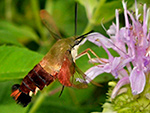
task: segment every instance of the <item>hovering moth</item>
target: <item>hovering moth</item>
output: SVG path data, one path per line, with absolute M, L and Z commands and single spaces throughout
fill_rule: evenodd
M 20 85 L 18 84 L 13 85 L 12 87 L 12 91 L 11 95 L 17 103 L 18 103 L 24 106 L 24 107 L 28 105 L 29 102 L 30 103 L 33 93 L 35 96 L 38 90 L 42 90 L 45 86 L 47 86 L 53 82 L 54 80 L 58 79 L 58 80 L 63 86 L 81 88 L 87 87 L 87 84 L 85 83 L 81 83 L 76 85 L 71 82 L 70 78 L 74 75 L 75 71 L 81 72 L 79 71 L 75 63 L 75 55 L 77 51 L 76 47 L 79 45 L 79 44 L 85 37 L 88 33 L 84 35 L 78 37 L 64 38 L 66 39 L 59 38 L 59 35 L 56 35 L 49 27 L 49 19 L 50 15 L 44 10 L 43 9 L 40 13 L 41 18 L 44 24 L 48 29 L 52 35 L 53 36 L 57 38 L 57 41 L 52 47 L 49 51 L 37 65 L 24 77 Z

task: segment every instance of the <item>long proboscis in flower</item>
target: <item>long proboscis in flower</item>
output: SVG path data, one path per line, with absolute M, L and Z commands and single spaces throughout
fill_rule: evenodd
M 77 45 L 85 38 L 86 38 L 87 35 L 93 32 L 93 30 L 91 30 L 91 31 L 82 35 L 78 37 L 74 37 L 75 39 L 75 41 L 73 47 Z

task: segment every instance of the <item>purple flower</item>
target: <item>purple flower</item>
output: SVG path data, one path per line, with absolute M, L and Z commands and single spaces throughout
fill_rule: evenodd
M 146 8 L 146 4 L 144 4 L 143 9 L 143 20 L 142 24 L 139 20 L 140 14 L 138 14 L 138 10 L 136 0 L 135 3 L 135 15 L 128 11 L 127 8 L 126 4 L 124 1 L 122 2 L 124 10 L 125 26 L 121 28 L 119 28 L 119 10 L 116 9 L 116 25 L 114 22 L 107 31 L 107 35 L 108 34 L 110 38 L 108 38 L 101 34 L 96 32 L 94 33 L 89 34 L 86 39 L 91 42 L 95 44 L 99 47 L 102 47 L 106 52 L 108 56 L 108 59 L 104 58 L 96 58 L 90 59 L 91 64 L 92 63 L 98 63 L 98 65 L 92 67 L 85 72 L 87 76 L 87 82 L 91 82 L 89 81 L 92 80 L 97 76 L 105 72 L 106 73 L 111 73 L 115 78 L 119 78 L 120 79 L 113 91 L 112 94 L 112 98 L 115 98 L 119 90 L 122 86 L 126 84 L 130 84 L 133 96 L 141 93 L 144 89 L 146 82 L 146 76 L 148 76 L 150 72 L 150 33 L 147 29 L 148 16 Z M 119 57 L 114 56 L 109 52 L 108 48 L 110 48 L 116 51 L 119 55 Z M 130 20 L 131 22 L 128 21 Z

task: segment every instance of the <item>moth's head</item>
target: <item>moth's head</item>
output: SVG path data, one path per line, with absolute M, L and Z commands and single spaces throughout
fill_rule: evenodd
M 72 47 L 71 52 L 73 59 L 74 63 L 77 55 L 77 51 L 80 45 L 83 45 L 80 43 L 84 40 L 83 39 L 87 38 L 85 37 L 92 32 L 94 31 L 91 31 L 85 34 L 75 38 L 74 45 Z
M 93 32 L 94 31 L 91 31 L 78 37 L 75 37 L 75 39 L 73 47 L 80 44 L 82 40 L 86 38 L 87 35 Z

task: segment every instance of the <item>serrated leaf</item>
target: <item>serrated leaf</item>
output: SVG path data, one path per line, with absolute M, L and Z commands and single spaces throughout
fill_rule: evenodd
M 1 46 L 0 49 L 0 80 L 5 80 L 16 79 L 23 78 L 33 67 L 35 65 L 42 59 L 43 55 L 37 53 L 32 51 L 25 48 L 21 48 L 13 46 Z
M 31 40 L 33 40 L 37 42 L 38 42 L 39 37 L 37 35 L 32 28 L 31 28 L 27 26 L 18 26 L 10 22 L 6 21 L 4 21 L 0 20 L 0 29 L 4 31 L 9 31 L 9 33 L 11 33 L 13 38 L 15 38 L 20 41 L 23 42 Z

